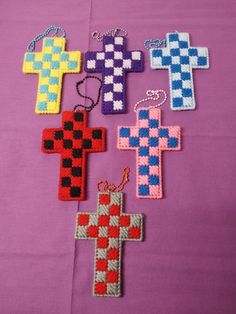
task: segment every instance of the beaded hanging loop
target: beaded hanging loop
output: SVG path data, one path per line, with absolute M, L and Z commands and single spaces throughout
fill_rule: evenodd
M 107 31 L 102 34 L 101 32 L 97 30 L 91 33 L 92 38 L 97 40 L 98 41 L 102 41 L 105 36 L 113 36 L 113 37 L 117 36 L 121 36 L 126 37 L 128 36 L 128 32 L 124 29 L 120 28 L 113 28 L 115 29 L 111 29 Z
M 155 105 L 149 106 L 147 109 L 159 107 L 165 103 L 167 99 L 167 95 L 165 91 L 161 89 L 162 90 L 148 90 L 147 89 L 146 94 L 148 97 L 140 100 L 135 104 L 134 108 L 134 112 L 137 112 L 137 110 L 140 104 L 148 101 L 153 100 L 155 101 L 160 99 L 160 94 L 162 93 L 164 95 L 164 99 L 159 103 Z

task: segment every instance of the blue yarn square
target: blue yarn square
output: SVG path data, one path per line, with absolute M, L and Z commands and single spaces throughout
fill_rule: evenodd
M 47 109 L 47 105 L 46 102 L 38 102 L 37 108 L 39 109 L 37 110 L 46 110 Z
M 139 145 L 139 138 L 137 137 L 130 137 L 129 142 L 129 143 L 131 147 L 138 147 Z
M 139 150 L 139 155 L 140 157 L 144 156 L 148 156 L 149 154 L 149 148 L 147 147 L 140 147 Z
M 171 64 L 171 72 L 174 73 L 180 73 L 181 71 L 181 65 L 179 64 Z
M 52 61 L 51 64 L 51 68 L 54 69 L 59 69 L 59 67 L 60 65 L 58 61 Z
M 180 56 L 180 49 L 178 48 L 174 48 L 170 49 L 171 56 Z
M 69 61 L 68 63 L 68 67 L 71 71 L 72 70 L 76 69 L 77 65 L 77 61 Z
M 148 119 L 149 117 L 149 115 L 148 110 L 140 110 L 139 113 L 139 119 Z
M 172 83 L 172 88 L 175 89 L 181 89 L 182 87 L 182 81 L 180 80 L 173 80 Z
M 49 82 L 49 84 L 53 85 L 57 85 L 59 83 L 59 79 L 56 77 L 50 77 Z
M 188 65 L 189 63 L 189 57 L 187 56 L 180 56 L 180 63 L 184 65 Z
M 149 186 L 147 185 L 139 185 L 139 189 L 138 187 L 139 191 L 139 195 L 141 196 L 144 196 L 149 195 Z
M 163 56 L 165 57 L 162 57 L 162 65 L 170 65 L 171 63 L 171 57 L 167 56 Z
M 152 57 L 162 57 L 162 49 L 155 49 L 153 50 L 152 51 Z
M 181 75 L 181 79 L 184 80 L 191 80 L 191 76 L 190 72 L 182 72 Z
M 198 49 L 196 48 L 189 48 L 189 56 L 198 56 Z
M 50 61 L 52 60 L 52 54 L 48 53 L 44 54 L 43 55 L 43 61 L 51 62 Z
M 48 101 L 56 101 L 57 99 L 57 94 L 55 93 L 49 93 L 48 96 Z
M 69 54 L 67 53 L 62 53 L 60 57 L 60 60 L 63 61 L 68 61 L 69 59 Z
M 183 87 L 182 92 L 183 97 L 192 97 L 192 90 L 189 88 L 184 88 Z
M 126 128 L 122 127 L 121 129 L 120 127 L 120 137 L 130 137 L 130 128 Z
M 198 65 L 201 66 L 206 66 L 207 64 L 207 58 L 205 57 L 198 57 Z
M 148 137 L 149 135 L 149 129 L 147 128 L 140 128 L 139 131 L 139 136 L 142 137 Z
M 169 130 L 166 128 L 160 128 L 158 131 L 158 133 L 159 137 L 163 138 L 164 137 L 168 137 L 169 135 Z
M 50 75 L 50 69 L 42 69 L 41 74 L 42 77 L 49 77 Z
M 158 147 L 159 143 L 159 139 L 154 137 L 150 137 L 152 138 L 149 138 L 149 146 L 152 147 Z
M 35 54 L 33 53 L 27 53 L 25 59 L 25 61 L 30 62 L 35 60 Z
M 40 61 L 35 61 L 34 64 L 34 70 L 40 70 L 42 67 L 42 62 Z
M 149 173 L 149 167 L 144 165 L 140 165 L 139 168 L 139 175 L 148 175 Z
M 157 175 L 150 175 L 149 178 L 149 184 L 152 185 L 159 185 L 159 176 Z
M 40 93 L 47 93 L 48 91 L 48 85 L 40 85 L 40 89 L 39 87 Z
M 150 119 L 149 122 L 149 128 L 158 128 L 159 126 L 159 120 L 155 119 Z
M 159 157 L 157 156 L 149 156 L 149 165 L 152 166 L 158 166 L 159 164 Z
M 174 148 L 178 146 L 178 138 L 170 137 L 168 139 L 168 147 Z
M 173 107 L 179 107 L 183 106 L 183 99 L 180 97 L 175 97 L 177 98 L 173 98 Z
M 45 45 L 46 47 L 53 46 L 54 40 L 51 38 L 46 38 L 45 41 Z
M 188 48 L 188 43 L 189 42 L 185 41 L 180 40 L 179 43 L 179 47 L 183 49 L 186 48 Z
M 61 53 L 62 49 L 60 46 L 54 46 L 52 50 L 54 54 L 55 53 L 57 54 Z
M 172 33 L 173 34 L 169 34 L 169 40 L 170 42 L 175 41 L 179 41 L 179 37 L 178 34 Z

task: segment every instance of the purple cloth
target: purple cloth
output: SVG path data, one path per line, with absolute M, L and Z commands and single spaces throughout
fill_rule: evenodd
M 236 67 L 234 45 L 235 1 L 176 0 L 162 1 L 158 0 L 128 1 L 93 0 L 89 1 L 69 0 L 65 1 L 39 0 L 10 1 L 1 0 L 0 6 L 1 26 L 1 67 L 0 78 L 1 128 L 0 139 L 1 155 L 0 172 L 1 176 L 0 241 L 0 314 L 102 314 L 106 313 L 121 314 L 236 314 L 236 227 L 235 161 L 236 139 L 234 84 Z M 135 157 L 133 152 L 118 151 L 116 147 L 117 125 L 135 125 L 135 115 L 132 109 L 135 102 L 144 97 L 146 89 L 169 89 L 168 72 L 150 70 L 148 52 L 145 51 L 145 73 L 129 74 L 127 79 L 128 115 L 103 116 L 99 104 L 90 115 L 89 126 L 103 126 L 108 128 L 108 152 L 99 154 L 90 154 L 88 162 L 88 186 L 87 201 L 79 203 L 79 211 L 96 211 L 97 181 L 103 178 L 115 183 L 119 182 L 122 170 L 126 165 L 131 167 L 130 183 L 125 187 L 126 200 L 125 213 L 145 213 L 145 242 L 126 242 L 123 247 L 123 298 L 97 298 L 92 296 L 94 241 L 74 240 L 75 217 L 78 206 L 77 202 L 64 202 L 57 199 L 59 167 L 59 156 L 43 154 L 40 150 L 43 128 L 60 126 L 61 115 L 38 115 L 34 114 L 38 76 L 22 74 L 23 55 L 29 41 L 51 24 L 59 25 L 67 29 L 67 50 L 95 51 L 100 50 L 101 44 L 91 39 L 90 32 L 97 29 L 103 31 L 117 26 L 128 30 L 128 49 L 143 49 L 143 39 L 156 37 L 164 38 L 166 33 L 176 30 L 190 32 L 192 46 L 204 46 L 210 49 L 210 70 L 194 71 L 197 110 L 189 112 L 173 112 L 168 103 L 163 106 L 163 125 L 180 125 L 183 129 L 183 149 L 179 153 L 163 153 L 164 200 L 138 200 L 135 195 Z M 84 77 L 85 73 L 65 76 L 63 88 L 62 110 L 68 110 L 81 101 L 76 93 L 75 82 Z M 89 95 L 96 96 L 97 84 L 88 82 L 86 89 Z M 42 49 L 39 43 L 36 50 Z

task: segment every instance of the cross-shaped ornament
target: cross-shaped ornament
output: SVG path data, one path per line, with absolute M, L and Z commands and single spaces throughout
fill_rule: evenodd
M 62 128 L 56 128 L 44 129 L 42 139 L 42 151 L 46 153 L 58 153 L 61 155 L 60 170 L 59 195 L 59 200 L 85 200 L 86 169 L 87 153 L 96 152 L 101 152 L 105 151 L 105 143 L 106 133 L 104 128 L 91 128 L 87 127 L 87 111 L 67 111 L 62 114 Z
M 190 47 L 189 33 L 167 33 L 166 38 L 166 47 L 162 48 L 156 48 L 150 49 L 150 60 L 152 69 L 168 69 L 169 73 L 169 79 L 171 102 L 171 106 L 172 110 L 192 110 L 196 108 L 194 93 L 194 87 L 192 71 L 194 69 L 205 69 L 209 68 L 209 64 L 208 49 L 203 47 Z
M 60 112 L 60 105 L 63 73 L 79 73 L 81 66 L 81 51 L 74 51 L 66 52 L 65 47 L 66 39 L 58 37 L 47 37 L 43 39 L 42 52 L 29 52 L 25 53 L 23 67 L 23 72 L 26 73 L 39 74 L 38 88 L 35 112 L 39 114 L 55 114 Z
M 97 296 L 119 297 L 121 294 L 121 260 L 122 242 L 127 240 L 132 241 L 142 241 L 143 222 L 143 218 L 141 214 L 126 214 L 122 213 L 123 207 L 123 193 L 119 192 L 99 192 L 98 194 L 97 213 L 83 212 L 77 214 L 75 235 L 76 239 L 95 239 L 95 260 L 93 294 Z
M 136 167 L 137 171 L 136 178 L 136 194 L 138 198 L 162 198 L 163 193 L 162 192 L 162 151 L 166 151 L 180 150 L 180 140 L 181 132 L 179 126 L 161 126 L 161 109 L 151 107 L 146 109 L 142 108 L 137 110 L 137 122 L 136 126 L 120 126 L 118 129 L 118 148 L 126 150 L 136 150 Z
M 126 51 L 126 38 L 121 36 L 103 36 L 103 51 L 89 51 L 85 53 L 85 71 L 90 72 L 101 72 L 102 74 L 103 85 L 102 90 L 102 112 L 105 114 L 113 114 L 126 113 L 127 109 L 126 100 L 126 78 L 127 72 L 142 72 L 144 68 L 144 60 L 142 51 Z

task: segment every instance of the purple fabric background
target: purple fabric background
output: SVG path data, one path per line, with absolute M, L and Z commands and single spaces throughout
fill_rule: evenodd
M 236 150 L 235 61 L 235 0 L 181 0 L 142 0 L 105 0 L 37 0 L 0 0 L 1 43 L 0 48 L 0 107 L 0 145 L 1 149 L 0 180 L 1 201 L 0 206 L 0 314 L 91 314 L 113 313 L 118 314 L 236 314 L 236 237 L 235 154 Z M 210 53 L 210 70 L 194 70 L 197 107 L 196 111 L 186 112 L 172 112 L 168 103 L 163 106 L 163 125 L 180 125 L 183 129 L 183 150 L 179 152 L 166 152 L 163 157 L 164 187 L 165 198 L 161 200 L 138 200 L 135 196 L 135 153 L 116 150 L 116 139 L 117 125 L 134 125 L 135 115 L 132 110 L 134 103 L 145 95 L 146 88 L 162 88 L 168 90 L 168 72 L 150 70 L 148 52 L 145 52 L 145 73 L 128 74 L 128 95 L 129 111 L 128 115 L 103 116 L 99 105 L 91 114 L 89 124 L 93 126 L 104 126 L 108 128 L 108 153 L 90 154 L 88 165 L 88 200 L 79 204 L 79 211 L 96 211 L 96 182 L 102 178 L 118 183 L 124 166 L 130 166 L 132 171 L 129 185 L 125 188 L 126 198 L 126 212 L 145 213 L 145 242 L 126 242 L 123 253 L 123 297 L 118 299 L 96 298 L 92 296 L 94 241 L 74 241 L 75 216 L 78 206 L 77 202 L 65 202 L 57 200 L 57 188 L 59 172 L 59 154 L 47 155 L 40 152 L 42 128 L 57 127 L 61 125 L 61 115 L 40 116 L 34 113 L 38 76 L 22 74 L 23 55 L 30 39 L 51 24 L 59 24 L 67 30 L 67 50 L 99 50 L 103 45 L 91 39 L 90 32 L 97 29 L 103 31 L 115 27 L 123 27 L 129 31 L 128 50 L 143 49 L 143 42 L 145 38 L 164 37 L 166 33 L 174 30 L 190 32 L 193 46 L 208 46 Z M 75 91 L 75 82 L 86 74 L 66 75 L 64 81 L 62 110 L 69 110 L 80 100 Z M 86 85 L 87 93 L 96 96 L 95 82 Z M 41 43 L 36 48 L 41 50 Z

